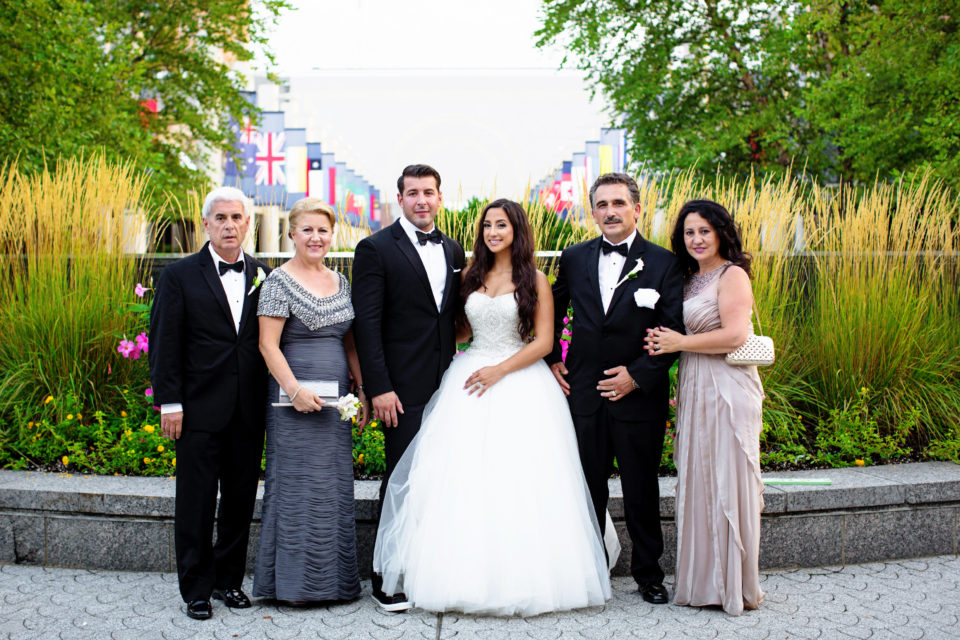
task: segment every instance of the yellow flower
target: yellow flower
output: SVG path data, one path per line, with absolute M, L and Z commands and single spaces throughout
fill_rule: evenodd
M 861 387 L 861 394 L 866 394 L 868 391 L 868 389 L 864 386 L 865 387 Z
M 157 446 L 157 451 L 159 452 L 163 452 L 165 448 L 164 447 L 162 444 Z
M 82 414 L 80 413 L 78 413 L 77 416 L 76 416 L 78 420 L 81 420 L 82 418 Z
M 144 464 L 149 464 L 152 462 L 151 458 L 147 457 L 144 457 L 143 460 Z
M 32 429 L 34 425 L 34 423 L 35 422 L 32 421 L 28 422 L 27 427 L 28 429 Z
M 127 415 L 126 411 L 121 411 L 120 415 L 125 418 Z
M 860 467 L 864 466 L 865 462 L 864 459 L 856 459 L 854 462 L 855 465 L 859 467 Z
M 127 388 L 126 390 L 125 388 L 122 392 L 123 394 L 127 394 L 128 392 Z
M 153 425 L 148 424 L 143 426 L 143 430 L 151 435 L 155 430 Z
M 54 399 L 52 395 L 48 395 L 44 401 L 44 404 L 49 404 Z
M 68 414 L 66 418 L 68 420 L 72 420 L 74 416 L 72 415 L 74 414 Z
M 130 438 L 132 438 L 132 430 L 128 428 L 129 429 L 125 429 L 124 434 L 126 436 Z
M 362 453 L 360 453 L 358 457 L 358 464 L 363 464 L 364 462 L 364 454 Z
M 67 466 L 69 463 L 69 457 L 67 456 L 63 456 L 61 460 L 64 466 Z
M 176 466 L 176 458 L 175 456 L 172 460 L 172 464 L 175 468 Z

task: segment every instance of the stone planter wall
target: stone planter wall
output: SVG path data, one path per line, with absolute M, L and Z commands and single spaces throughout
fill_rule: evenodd
M 764 474 L 764 478 L 830 478 L 831 486 L 768 486 L 764 493 L 766 508 L 762 517 L 761 568 L 806 567 L 958 553 L 960 522 L 960 465 L 949 463 L 919 463 L 889 466 Z M 0 471 L 0 562 L 50 566 L 147 571 L 175 571 L 173 528 L 175 484 L 173 479 L 113 477 Z M 369 571 L 375 535 L 375 516 L 379 482 L 358 480 L 354 485 L 361 574 Z M 674 478 L 661 478 L 661 515 L 666 546 L 662 564 L 667 573 L 672 573 L 675 559 Z M 624 550 L 614 573 L 629 574 L 630 544 L 623 521 L 622 495 L 619 480 L 610 480 L 611 510 Z M 247 563 L 252 569 L 258 537 L 261 502 L 258 498 Z

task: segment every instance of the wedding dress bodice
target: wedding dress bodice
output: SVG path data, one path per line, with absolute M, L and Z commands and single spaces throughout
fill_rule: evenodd
M 473 332 L 473 341 L 470 349 L 487 354 L 508 357 L 521 349 L 524 345 L 518 332 L 519 316 L 517 306 L 513 292 L 491 298 L 479 292 L 472 292 L 465 303 L 465 312 Z

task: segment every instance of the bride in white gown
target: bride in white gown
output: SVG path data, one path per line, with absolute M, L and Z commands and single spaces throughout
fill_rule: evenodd
M 473 262 L 462 278 L 467 326 L 462 338 L 472 329 L 473 343 L 453 361 L 425 411 L 420 432 L 407 449 L 391 477 L 384 502 L 374 555 L 374 570 L 382 575 L 386 594 L 405 592 L 411 604 L 428 610 L 525 616 L 602 604 L 611 597 L 608 570 L 598 526 L 580 464 L 574 430 L 564 395 L 542 358 L 553 348 L 553 300 L 546 276 L 535 269 L 532 232 L 522 207 L 510 200 L 490 202 L 480 217 Z

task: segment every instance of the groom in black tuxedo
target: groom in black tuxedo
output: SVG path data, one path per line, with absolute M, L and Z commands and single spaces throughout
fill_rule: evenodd
M 256 497 L 263 446 L 267 372 L 258 348 L 259 336 L 257 310 L 261 282 L 269 268 L 242 252 L 241 245 L 250 224 L 252 202 L 234 187 L 221 187 L 208 194 L 203 206 L 203 226 L 210 240 L 199 252 L 165 267 L 159 280 L 150 318 L 150 374 L 156 402 L 161 405 L 161 427 L 164 435 L 176 441 L 177 465 L 175 515 L 175 545 L 180 591 L 190 617 L 203 620 L 212 617 L 211 595 L 233 608 L 250 607 L 250 601 L 241 589 L 246 563 L 249 529 Z M 218 541 L 212 543 L 215 515 Z M 221 501 L 216 511 L 218 487 Z
M 652 358 L 643 348 L 647 328 L 663 326 L 682 332 L 682 277 L 674 254 L 644 239 L 635 229 L 640 210 L 637 182 L 625 174 L 610 173 L 600 176 L 589 190 L 594 216 L 603 236 L 569 247 L 561 255 L 553 291 L 556 316 L 555 328 L 558 339 L 569 303 L 573 309 L 573 334 L 565 364 L 561 359 L 559 340 L 547 361 L 568 398 L 577 436 L 581 461 L 602 534 L 608 497 L 608 481 L 616 457 L 621 478 L 626 522 L 633 545 L 631 571 L 645 600 L 659 605 L 668 601 L 659 560 L 664 548 L 659 513 L 658 473 L 668 412 L 669 369 L 677 356 Z
M 456 337 L 454 322 L 459 302 L 460 272 L 465 264 L 465 254 L 459 243 L 444 235 L 433 224 L 442 201 L 439 172 L 427 165 L 409 165 L 398 179 L 398 201 L 403 214 L 396 222 L 358 243 L 353 263 L 352 297 L 355 314 L 354 333 L 367 396 L 371 398 L 375 417 L 385 428 L 386 468 L 380 491 L 381 507 L 389 478 L 403 453 L 419 430 L 423 411 L 455 353 Z M 373 597 L 384 610 L 401 611 L 410 608 L 404 594 L 387 595 L 382 590 L 380 576 L 373 574 Z

